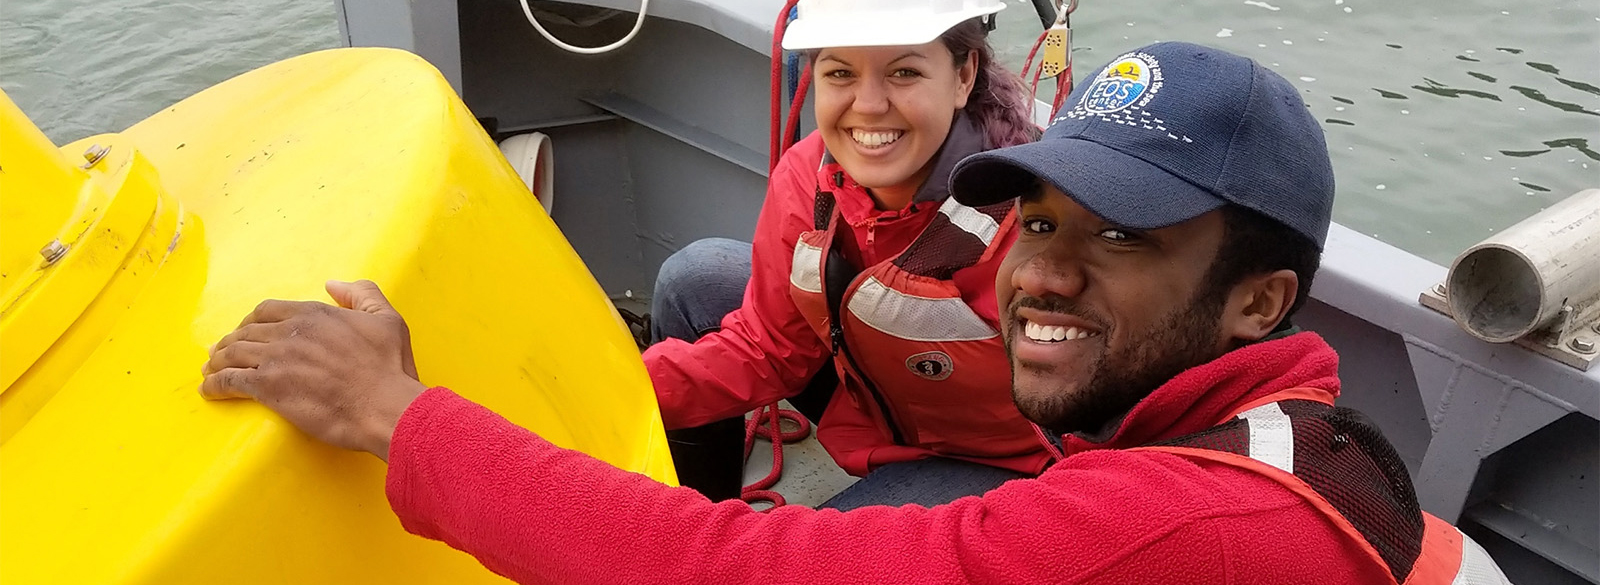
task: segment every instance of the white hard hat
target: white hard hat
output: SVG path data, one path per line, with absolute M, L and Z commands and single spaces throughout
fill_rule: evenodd
M 919 45 L 933 41 L 946 31 L 966 20 L 995 13 L 1005 8 L 1003 0 L 799 0 L 797 18 L 788 25 L 782 44 L 784 50 L 801 50 L 834 47 Z

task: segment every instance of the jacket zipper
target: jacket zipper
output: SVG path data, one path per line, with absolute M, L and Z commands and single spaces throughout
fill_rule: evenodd
M 832 339 L 834 356 L 843 355 L 848 366 L 865 387 L 866 391 L 874 400 L 891 432 L 894 445 L 907 445 L 902 432 L 894 417 L 885 397 L 878 390 L 875 385 L 855 361 L 851 353 L 844 344 L 844 336 L 839 317 L 830 324 L 830 335 Z
M 834 307 L 830 316 L 829 332 L 834 357 L 843 355 L 846 366 L 861 382 L 878 407 L 891 432 L 893 443 L 897 445 L 907 445 L 904 435 L 897 423 L 886 399 L 856 362 L 852 354 L 845 345 L 842 324 L 842 315 L 847 307 Z M 866 225 L 867 234 L 865 244 L 869 248 L 874 245 L 877 217 L 868 218 Z M 836 171 L 831 178 L 835 188 L 843 188 L 845 179 L 843 171 Z M 850 290 L 860 278 L 860 273 L 846 287 L 846 291 Z M 826 281 L 826 267 L 824 267 L 824 281 Z
M 874 400 L 891 432 L 893 442 L 897 445 L 907 445 L 902 431 L 897 423 L 886 399 L 856 361 L 846 344 L 842 325 L 844 312 L 849 308 L 829 302 L 830 310 L 829 335 L 835 360 L 842 355 L 845 361 L 843 365 L 860 380 L 866 391 Z M 856 287 L 863 275 L 858 272 L 845 286 L 840 295 L 840 305 L 844 300 L 844 293 Z M 829 295 L 827 271 L 826 264 L 823 268 L 824 286 L 824 295 Z

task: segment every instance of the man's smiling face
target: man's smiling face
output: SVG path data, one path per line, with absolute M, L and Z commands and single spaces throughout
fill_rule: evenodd
M 1207 287 L 1206 275 L 1225 237 L 1222 214 L 1215 210 L 1174 226 L 1151 230 L 1131 230 L 1107 222 L 1047 183 L 1041 189 L 1019 199 L 1018 207 L 1020 234 L 997 274 L 997 295 L 1002 314 L 1002 334 L 1012 360 L 1014 400 L 1025 417 L 1055 432 L 1096 432 L 1125 413 L 1158 386 L 1190 367 L 1212 360 L 1229 348 L 1221 321 L 1227 300 L 1228 287 Z

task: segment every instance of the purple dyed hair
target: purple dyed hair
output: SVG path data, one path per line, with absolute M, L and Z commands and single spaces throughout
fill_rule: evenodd
M 1037 141 L 1041 133 L 1032 120 L 1032 100 L 1021 78 L 1008 70 L 996 60 L 987 39 L 987 30 L 980 20 L 975 18 L 954 26 L 941 35 L 939 39 L 951 53 L 958 65 L 964 62 L 967 54 L 977 52 L 977 71 L 974 85 L 964 110 L 986 134 L 990 147 L 998 148 Z

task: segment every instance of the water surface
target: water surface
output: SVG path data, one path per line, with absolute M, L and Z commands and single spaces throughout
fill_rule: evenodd
M 1377 0 L 1223 0 L 1203 2 L 1083 0 L 1072 21 L 1079 76 L 1121 52 L 1156 40 L 1182 40 L 1214 45 L 1257 59 L 1296 83 L 1327 134 L 1338 180 L 1336 221 L 1445 265 L 1458 251 L 1583 188 L 1600 186 L 1600 0 L 1523 3 L 1452 0 L 1383 1 Z M 0 14 L 0 86 L 57 142 L 119 130 L 192 93 L 237 74 L 283 58 L 339 44 L 334 0 L 255 0 L 248 2 L 185 0 L 7 0 Z M 1013 1 L 1003 13 L 996 41 L 1015 70 L 1041 28 L 1029 1 Z M 509 2 L 507 18 L 521 17 Z

